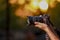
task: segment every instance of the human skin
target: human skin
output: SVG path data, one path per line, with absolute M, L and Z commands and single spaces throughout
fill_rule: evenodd
M 52 29 L 48 27 L 48 25 L 43 23 L 37 22 L 35 22 L 35 27 L 37 27 L 45 31 L 48 35 L 51 40 L 60 40 L 58 36 L 55 32 L 53 28 Z

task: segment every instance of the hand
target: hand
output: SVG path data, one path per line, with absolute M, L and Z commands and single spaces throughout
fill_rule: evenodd
M 50 29 L 47 24 L 42 23 L 38 22 L 35 22 L 35 27 L 37 27 L 43 30 L 47 33 L 51 40 L 59 40 L 59 37 L 58 36 L 53 29 Z
M 48 25 L 43 23 L 37 22 L 33 23 L 35 24 L 35 27 L 37 27 L 45 31 L 48 29 Z

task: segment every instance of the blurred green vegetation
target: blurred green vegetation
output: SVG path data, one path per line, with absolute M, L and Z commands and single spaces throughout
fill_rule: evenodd
M 51 16 L 50 14 L 51 20 L 56 28 L 60 28 L 60 3 L 57 3 L 56 7 L 52 9 L 51 10 L 51 14 L 50 12 Z
M 0 30 L 1 28 L 4 29 L 6 28 L 6 7 L 7 3 L 6 5 L 6 0 L 0 0 Z
M 18 29 L 22 29 L 26 27 L 26 19 L 21 18 L 16 16 L 14 12 L 15 12 L 15 11 L 18 7 L 18 5 L 13 5 L 15 6 L 11 6 L 9 7 L 10 19 L 10 29 L 16 29 L 14 30 Z
M 26 19 L 20 18 L 16 16 L 15 17 L 14 10 L 18 7 L 16 5 L 12 6 L 11 4 L 9 8 L 10 22 L 9 20 L 10 24 L 10 29 L 20 29 L 25 28 L 27 23 L 26 24 Z M 51 20 L 55 27 L 60 28 L 60 3 L 57 3 L 56 7 L 51 9 L 50 16 Z M 6 6 L 6 0 L 0 0 L 0 28 L 6 28 L 6 8 L 7 4 Z M 22 23 L 19 23 L 20 22 Z

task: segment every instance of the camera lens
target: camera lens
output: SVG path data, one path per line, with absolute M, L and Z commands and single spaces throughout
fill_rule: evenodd
M 34 20 L 32 16 L 30 16 L 29 15 L 28 20 L 30 24 L 34 24 L 34 21 L 32 20 Z

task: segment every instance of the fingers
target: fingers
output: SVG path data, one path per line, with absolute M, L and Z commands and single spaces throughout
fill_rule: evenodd
M 41 27 L 42 25 L 43 24 L 39 22 L 35 22 L 35 27 Z
M 37 22 L 33 23 L 36 25 L 43 25 L 43 23 Z
M 33 23 L 36 25 L 40 23 L 38 22 Z
M 41 28 L 41 26 L 39 25 L 35 25 L 35 27 Z
M 43 23 L 37 22 L 35 22 L 35 27 L 37 27 L 43 29 L 47 28 L 47 25 Z

